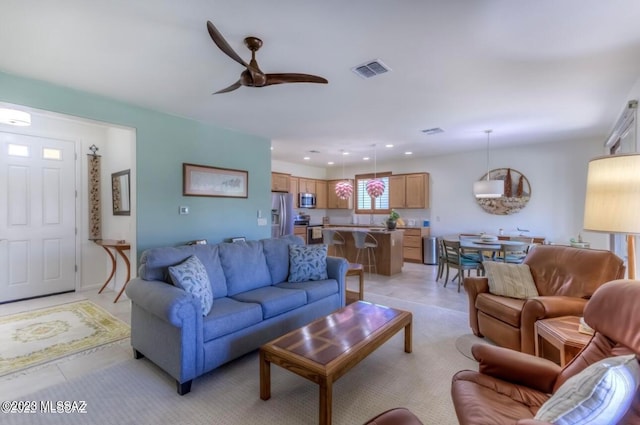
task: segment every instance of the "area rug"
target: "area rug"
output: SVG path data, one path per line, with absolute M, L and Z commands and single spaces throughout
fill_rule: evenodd
M 471 347 L 475 344 L 479 344 L 496 345 L 489 340 L 485 338 L 480 338 L 472 334 L 465 334 L 458 337 L 455 342 L 456 349 L 462 354 L 466 357 L 472 360 L 475 360 L 471 352 Z
M 140 360 L 129 359 L 77 378 L 24 396 L 24 400 L 73 400 L 86 402 L 86 413 L 63 414 L 3 415 L 5 425 L 57 424 L 62 425 L 84 424 L 119 425 L 126 424 L 185 425 L 242 425 L 256 423 L 263 425 L 301 425 L 318 423 L 318 385 L 275 365 L 271 365 L 271 398 L 265 402 L 259 398 L 259 354 L 255 351 L 194 380 L 191 392 L 183 396 L 177 394 L 174 380 L 145 358 Z M 388 297 L 369 295 L 368 301 L 412 311 L 414 315 L 413 330 L 413 353 L 404 353 L 404 335 L 400 332 L 364 359 L 333 385 L 333 425 L 359 425 L 385 410 L 400 406 L 410 409 L 426 424 L 458 425 L 450 395 L 451 377 L 460 369 L 477 369 L 477 364 L 458 353 L 455 347 L 455 338 L 469 331 L 467 314 L 439 307 L 403 301 Z
M 128 325 L 90 301 L 84 300 L 42 309 L 0 317 L 0 376 L 5 375 L 120 340 L 129 337 L 131 329 Z

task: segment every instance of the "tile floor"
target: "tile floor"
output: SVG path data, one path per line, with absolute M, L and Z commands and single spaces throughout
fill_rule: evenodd
M 35 391 L 132 358 L 132 352 L 128 339 L 124 341 L 96 350 L 88 354 L 79 354 L 47 365 L 37 366 L 24 372 L 0 377 L 0 400 L 17 400 Z M 442 280 L 436 283 L 437 266 L 406 263 L 401 274 L 389 277 L 365 273 L 365 300 L 368 293 L 408 300 L 417 303 L 437 306 L 467 313 L 467 297 L 463 289 L 457 293 L 457 282 L 450 283 L 444 289 Z M 2 305 L 0 315 L 6 315 L 84 299 L 88 299 L 99 305 L 123 321 L 130 323 L 130 302 L 124 295 L 114 304 L 115 293 L 111 290 L 98 295 L 96 290 L 47 297 Z M 351 290 L 357 290 L 358 277 L 348 277 L 347 287 Z

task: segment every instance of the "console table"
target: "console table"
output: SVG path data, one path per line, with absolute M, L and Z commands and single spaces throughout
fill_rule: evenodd
M 116 271 L 117 265 L 116 256 L 111 252 L 111 248 L 122 257 L 126 265 L 126 278 L 124 284 L 118 293 L 114 301 L 116 303 L 124 291 L 128 282 L 130 279 L 130 262 L 124 251 L 129 250 L 130 248 L 130 244 L 124 241 L 110 240 L 105 239 L 103 240 L 96 240 L 95 243 L 100 246 L 106 251 L 110 258 L 112 263 L 111 273 L 101 288 L 98 293 L 102 293 L 102 292 L 114 276 Z

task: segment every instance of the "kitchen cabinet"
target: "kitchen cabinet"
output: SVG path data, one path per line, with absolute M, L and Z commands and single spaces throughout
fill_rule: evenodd
M 315 191 L 316 197 L 316 208 L 320 208 L 325 209 L 327 208 L 327 203 L 328 199 L 327 196 L 327 192 L 328 186 L 327 181 L 321 180 L 315 180 L 316 193 Z
M 404 232 L 403 245 L 403 257 L 405 262 L 422 263 L 423 261 L 423 236 L 429 236 L 430 232 L 429 228 L 421 227 L 423 228 L 403 228 Z
M 312 179 L 299 178 L 299 182 L 298 189 L 299 193 L 308 193 L 315 194 L 316 192 L 316 181 Z
M 293 207 L 298 209 L 299 205 L 298 195 L 299 191 L 298 188 L 299 182 L 299 178 L 295 177 L 290 177 L 289 182 L 289 191 L 293 196 Z
M 342 199 L 337 196 L 335 190 L 337 183 L 345 180 L 345 179 L 338 180 L 329 180 L 327 183 L 327 209 L 353 209 L 353 199 L 355 195 L 355 189 L 351 197 L 347 199 Z M 353 186 L 354 183 L 352 179 L 349 180 Z
M 390 208 L 413 208 L 424 209 L 429 208 L 429 173 L 415 173 L 413 174 L 393 175 L 389 177 L 389 200 Z
M 290 188 L 290 175 L 283 173 L 271 172 L 271 191 L 276 192 L 289 192 Z

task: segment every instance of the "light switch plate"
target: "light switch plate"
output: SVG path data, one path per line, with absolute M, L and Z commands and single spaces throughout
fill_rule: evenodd
M 189 214 L 189 207 L 187 206 L 180 206 L 179 209 L 179 213 L 180 215 L 184 215 Z
M 265 218 L 257 218 L 258 226 L 266 226 L 267 224 L 267 219 Z

